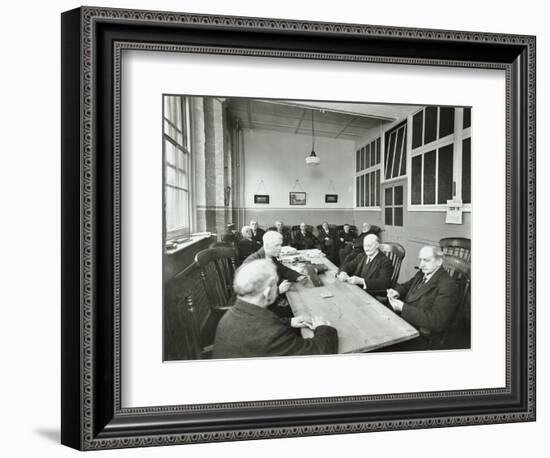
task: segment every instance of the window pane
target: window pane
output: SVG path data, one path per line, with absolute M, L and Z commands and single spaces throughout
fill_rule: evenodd
M 403 128 L 399 129 L 397 137 L 396 148 L 395 152 L 393 168 L 392 173 L 392 177 L 396 177 L 399 176 L 399 172 L 401 163 L 401 155 L 403 147 L 404 137 L 404 133 L 405 129 Z
M 167 165 L 166 170 L 166 177 L 165 175 L 166 183 L 168 184 L 177 186 L 178 185 L 177 178 L 176 170 L 174 167 Z
M 360 177 L 356 177 L 356 207 L 359 207 L 360 205 Z
M 398 205 L 402 206 L 403 204 L 403 186 L 396 186 L 394 189 L 394 205 Z
M 394 210 L 394 225 L 397 226 L 403 226 L 403 207 L 395 207 Z
M 427 107 L 425 110 L 425 123 L 424 140 L 424 144 L 430 143 L 436 139 L 437 114 L 437 107 Z
M 363 170 L 364 166 L 364 148 L 361 148 L 360 153 L 360 162 L 359 171 Z
M 167 163 L 175 166 L 176 164 L 176 153 L 177 149 L 170 141 L 166 140 L 165 141 L 164 143 L 165 147 L 165 159 Z
M 392 193 L 393 188 L 389 187 L 390 188 L 385 188 L 385 198 L 384 205 L 387 206 L 392 206 L 393 204 L 393 191 Z
M 421 181 L 422 159 L 422 155 L 418 155 L 413 158 L 411 165 L 412 170 L 411 179 L 411 204 L 421 204 Z
M 375 192 L 375 173 L 373 172 L 371 172 L 370 177 L 370 206 L 375 206 L 375 197 L 376 199 Z
M 423 111 L 420 112 L 413 116 L 412 147 L 413 149 L 418 147 L 422 145 L 422 139 L 423 117 Z
M 471 125 L 471 108 L 466 108 L 464 109 L 463 122 L 463 127 L 464 129 L 470 127 Z
M 370 166 L 370 145 L 366 145 L 365 148 L 366 154 L 365 152 L 366 157 L 365 162 L 365 168 L 369 168 Z
M 373 141 L 370 146 L 371 155 L 370 166 L 374 166 L 376 163 L 376 148 L 375 150 L 376 143 L 377 142 Z
M 454 121 L 455 109 L 448 107 L 440 107 L 440 111 L 439 138 L 442 138 L 453 133 L 454 131 Z
M 423 204 L 435 204 L 435 174 L 436 150 L 428 152 L 424 156 L 424 173 L 423 200 Z
M 376 164 L 379 164 L 381 159 L 380 156 L 381 140 L 379 137 L 376 141 Z
M 385 224 L 387 225 L 391 225 L 393 224 L 392 217 L 392 212 L 393 208 L 389 207 L 391 208 L 385 208 Z
M 370 203 L 370 185 L 369 180 L 370 182 L 370 174 L 365 174 L 365 188 L 364 192 L 365 196 L 365 206 L 368 207 Z
M 376 175 L 376 180 L 375 184 L 376 188 L 376 206 L 380 206 L 380 171 L 379 169 L 375 171 Z
M 360 195 L 360 206 L 363 207 L 364 205 L 364 175 L 361 175 Z
M 360 154 L 360 150 L 357 150 L 356 153 L 356 172 L 360 171 L 359 170 L 359 162 Z
M 389 150 L 388 159 L 386 165 L 386 172 L 385 176 L 387 179 L 391 178 L 391 174 L 392 170 L 394 153 L 395 145 L 396 133 L 392 132 L 389 143 Z
M 471 177 L 471 138 L 463 139 L 462 148 L 463 146 L 462 159 L 462 197 L 463 203 L 471 203 L 471 185 L 470 181 Z
M 452 199 L 453 191 L 453 145 L 452 144 L 439 148 L 438 155 L 438 204 L 446 204 L 448 199 Z

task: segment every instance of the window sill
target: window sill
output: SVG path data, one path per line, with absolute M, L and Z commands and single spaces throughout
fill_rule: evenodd
M 172 242 L 167 242 L 166 253 L 168 255 L 174 254 L 191 246 L 205 239 L 210 238 L 213 234 L 210 232 L 205 232 L 199 233 L 192 234 L 186 239 L 179 242 L 174 241 Z

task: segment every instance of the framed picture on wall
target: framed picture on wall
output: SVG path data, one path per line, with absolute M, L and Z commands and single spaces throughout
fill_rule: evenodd
M 263 195 L 255 194 L 254 197 L 254 203 L 257 204 L 269 204 L 270 202 L 270 196 L 268 195 Z
M 62 254 L 62 444 L 82 450 L 529 421 L 535 418 L 535 38 L 529 36 L 238 17 L 81 7 L 62 15 Z M 340 271 L 349 259 L 333 248 L 337 236 L 343 249 L 354 251 L 352 225 L 361 230 L 356 262 L 385 264 L 381 291 L 391 307 L 383 306 L 370 278 Z M 266 239 L 292 279 L 286 297 L 290 307 L 277 306 L 277 269 L 266 258 L 243 262 L 246 248 L 253 254 Z M 267 174 L 278 179 L 274 202 L 282 202 L 296 175 L 312 195 L 306 208 L 306 192 L 289 192 L 289 208 L 255 208 L 253 204 L 270 204 L 270 196 L 249 192 Z M 445 225 L 448 200 L 462 199 L 462 225 Z M 476 322 L 459 345 L 448 338 L 471 322 Z M 436 300 L 434 282 L 443 282 L 451 302 Z M 323 196 L 327 179 L 334 180 L 338 194 Z M 253 350 L 274 334 L 284 340 L 262 346 L 262 355 Z M 373 226 L 385 227 L 382 245 L 370 232 Z M 259 77 L 250 82 L 241 76 L 251 65 Z M 409 342 L 425 346 L 421 352 L 398 349 Z M 395 331 L 390 341 L 373 319 Z M 492 246 L 470 257 L 472 246 Z M 453 351 L 434 351 L 432 346 L 450 345 Z M 481 171 L 491 170 L 490 190 Z M 204 78 L 215 69 L 225 78 Z M 358 371 L 373 374 L 366 380 L 355 377 Z M 301 383 L 280 384 L 281 376 Z M 159 121 L 163 124 L 162 140 L 156 132 Z
M 306 205 L 306 192 L 297 192 L 291 191 L 293 192 L 289 192 L 289 204 L 292 205 Z

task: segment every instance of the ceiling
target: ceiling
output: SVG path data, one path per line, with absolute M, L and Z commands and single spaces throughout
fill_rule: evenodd
M 314 120 L 313 125 L 315 136 L 357 141 L 364 136 L 367 130 L 401 119 L 421 107 L 406 105 L 375 104 L 359 103 L 276 100 L 266 100 L 238 98 L 228 99 L 228 110 L 230 117 L 237 121 L 242 128 L 255 129 L 262 129 L 296 134 L 311 135 L 312 131 L 312 113 Z

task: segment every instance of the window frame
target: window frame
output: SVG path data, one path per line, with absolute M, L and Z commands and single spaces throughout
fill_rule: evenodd
M 407 143 L 407 182 L 407 211 L 414 212 L 446 212 L 448 208 L 446 204 L 437 204 L 438 196 L 439 149 L 450 144 L 453 144 L 453 186 L 454 190 L 453 197 L 458 196 L 462 197 L 462 143 L 464 139 L 471 138 L 471 122 L 469 127 L 463 129 L 463 123 L 464 109 L 469 107 L 455 107 L 454 132 L 446 136 L 418 147 L 412 150 L 412 133 L 413 117 L 420 112 L 424 112 L 427 106 L 425 106 L 408 116 L 407 123 L 410 127 L 409 141 Z M 435 179 L 435 204 L 412 204 L 412 159 L 431 151 L 436 150 Z M 424 198 L 424 159 L 422 159 L 420 188 L 422 202 Z M 436 132 L 439 136 L 440 122 L 440 106 L 437 106 Z M 472 209 L 472 203 L 463 203 L 462 208 L 463 212 L 471 213 Z M 424 113 L 422 127 L 422 138 L 424 141 L 425 129 L 425 113 Z
M 380 211 L 382 199 L 382 194 L 381 196 L 383 173 L 382 165 L 383 159 L 383 154 L 382 149 L 384 145 L 380 134 L 363 143 L 362 141 L 362 146 L 356 147 L 356 162 L 354 203 L 356 209 L 375 211 Z M 375 177 L 378 170 L 380 175 L 378 186 L 375 190 L 374 206 L 368 205 L 361 205 L 366 197 L 365 189 L 367 184 L 366 176 L 371 174 Z M 366 164 L 366 148 L 369 147 L 369 158 L 371 153 L 370 146 L 374 144 L 376 153 L 377 141 L 380 145 L 378 146 L 380 158 L 379 162 L 367 167 L 360 168 Z M 369 179 L 369 197 L 370 195 L 370 177 Z M 365 150 L 364 154 L 361 152 Z
M 194 166 L 192 158 L 192 139 L 191 116 L 190 97 L 181 95 L 163 94 L 162 103 L 162 117 L 163 121 L 162 132 L 163 196 L 163 229 L 165 233 L 165 241 L 170 242 L 180 239 L 189 239 L 193 234 L 194 224 L 195 220 L 194 209 Z M 184 192 L 186 196 L 187 212 L 184 218 L 188 224 L 168 230 L 167 225 L 167 188 L 177 189 Z M 180 132 L 180 127 L 165 115 L 165 109 L 168 97 L 181 98 L 181 130 L 182 140 L 181 144 L 166 131 L 165 126 L 166 122 Z M 187 176 L 187 188 L 183 188 L 179 186 L 168 184 L 167 179 L 167 167 L 173 168 L 176 174 L 185 169 Z M 166 142 L 171 143 L 175 148 L 178 154 L 181 152 L 185 165 L 182 170 L 178 165 L 178 157 L 175 166 L 168 165 L 167 159 Z

